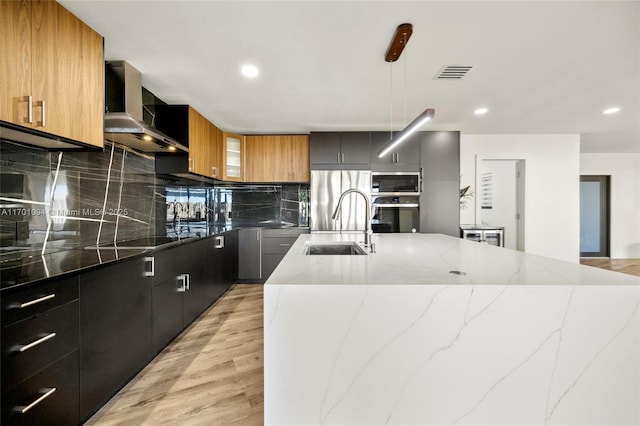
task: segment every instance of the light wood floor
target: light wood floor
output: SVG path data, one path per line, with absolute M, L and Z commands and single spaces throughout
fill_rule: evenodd
M 620 259 L 598 258 L 581 258 L 579 263 L 586 265 L 597 267 L 633 275 L 640 276 L 640 259 Z
M 124 388 L 85 424 L 89 425 L 251 425 L 263 425 L 263 285 L 235 285 L 207 311 L 167 347 Z
M 85 424 L 89 425 L 242 425 L 253 426 L 263 424 L 263 285 L 235 285 L 205 313 L 177 338 L 107 404 Z M 580 263 L 640 276 L 640 260 L 581 259 Z

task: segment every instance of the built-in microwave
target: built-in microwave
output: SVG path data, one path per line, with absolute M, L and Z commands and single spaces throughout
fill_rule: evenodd
M 378 195 L 393 196 L 420 195 L 420 172 L 371 172 L 371 178 L 372 183 L 371 188 L 371 192 L 372 196 Z

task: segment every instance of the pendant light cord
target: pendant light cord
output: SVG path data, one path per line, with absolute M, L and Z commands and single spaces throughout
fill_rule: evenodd
M 403 63 L 404 73 L 404 86 L 403 90 L 404 102 L 404 120 L 405 126 L 407 123 L 407 96 L 406 91 L 407 69 L 407 54 L 405 51 L 404 60 L 403 58 L 404 64 Z M 405 49 L 406 49 L 406 41 L 407 43 L 406 35 L 406 31 L 404 34 L 404 41 L 403 41 Z
M 390 62 L 390 139 L 394 138 L 393 137 L 393 126 L 392 122 L 393 118 L 393 62 Z

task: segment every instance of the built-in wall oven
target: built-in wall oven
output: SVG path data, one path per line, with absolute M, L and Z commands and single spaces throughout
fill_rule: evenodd
M 376 233 L 390 233 L 419 232 L 420 215 L 419 211 L 420 177 L 419 172 L 373 172 L 371 176 L 372 186 L 371 194 L 372 200 L 372 230 Z

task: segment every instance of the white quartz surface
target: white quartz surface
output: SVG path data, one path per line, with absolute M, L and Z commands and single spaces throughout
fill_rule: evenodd
M 376 252 L 363 256 L 325 255 L 304 255 L 305 245 L 310 242 L 362 241 L 362 233 L 352 234 L 305 234 L 300 236 L 265 284 L 445 284 L 622 284 L 640 285 L 640 278 L 629 275 L 529 254 L 438 234 L 374 234 L 373 239 Z M 462 271 L 467 275 L 453 275 L 449 271 Z
M 270 425 L 632 425 L 640 425 L 640 280 L 630 276 L 529 255 L 439 235 L 375 235 L 377 254 L 366 256 L 303 256 L 305 240 L 342 239 L 346 236 L 313 234 L 300 237 L 264 288 L 265 424 Z M 448 270 L 462 270 L 468 273 L 462 277 L 449 274 Z M 557 284 L 553 285 L 516 285 L 512 284 Z

